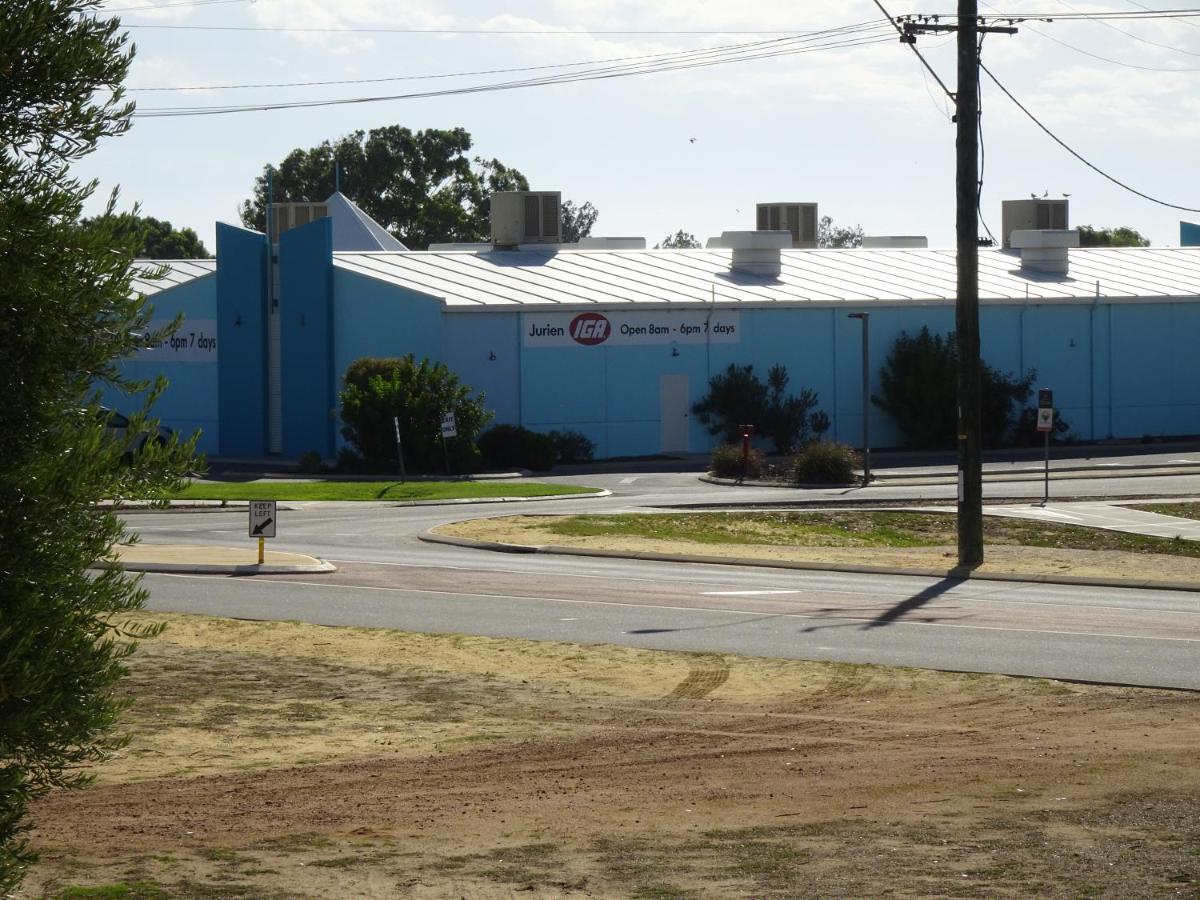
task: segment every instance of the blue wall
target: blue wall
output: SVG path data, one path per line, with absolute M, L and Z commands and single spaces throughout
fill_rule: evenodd
M 1200 246 L 1200 224 L 1185 222 L 1180 222 L 1180 246 Z
M 308 451 L 315 451 L 323 458 L 333 457 L 337 406 L 333 360 L 333 312 L 332 227 L 330 219 L 324 218 L 282 234 L 280 240 L 280 324 L 281 332 L 283 455 L 294 458 Z
M 334 372 L 337 390 L 341 390 L 341 380 L 349 364 L 360 357 L 397 357 L 412 353 L 419 360 L 425 357 L 443 362 L 443 304 L 438 299 L 335 267 L 333 274 L 334 302 L 333 306 Z
M 221 349 L 218 337 L 218 347 L 211 359 L 176 362 L 134 358 L 123 364 L 122 371 L 129 380 L 152 382 L 159 374 L 166 377 L 168 385 L 151 412 L 165 425 L 188 437 L 199 430 L 198 451 L 207 454 L 217 453 L 219 446 L 218 370 Z M 189 336 L 189 323 L 217 320 L 216 276 L 206 275 L 151 295 L 146 301 L 155 322 L 170 321 L 181 312 L 186 318 L 176 335 Z M 102 404 L 128 415 L 141 407 L 142 395 L 130 396 L 116 388 L 106 387 L 102 393 Z
M 519 374 L 520 370 L 520 344 L 518 330 L 519 316 L 509 313 L 469 313 L 447 313 L 444 320 L 444 342 L 445 362 L 458 376 L 461 382 L 486 395 L 485 406 L 494 412 L 493 424 L 517 424 L 520 420 Z
M 217 227 L 217 308 L 219 356 L 220 455 L 227 457 L 260 457 L 267 455 L 267 302 L 266 298 L 267 244 L 265 235 L 218 222 Z

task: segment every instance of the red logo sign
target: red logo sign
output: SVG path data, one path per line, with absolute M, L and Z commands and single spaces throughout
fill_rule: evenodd
M 577 342 L 584 345 L 596 345 L 605 341 L 611 332 L 610 324 L 606 317 L 599 313 L 590 312 L 577 315 L 572 321 L 569 328 L 569 334 Z

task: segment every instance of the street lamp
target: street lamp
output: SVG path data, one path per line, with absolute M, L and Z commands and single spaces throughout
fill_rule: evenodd
M 849 318 L 860 320 L 862 325 L 862 434 L 864 485 L 869 484 L 871 480 L 870 459 L 869 424 L 869 322 L 870 314 L 866 312 L 848 313 Z

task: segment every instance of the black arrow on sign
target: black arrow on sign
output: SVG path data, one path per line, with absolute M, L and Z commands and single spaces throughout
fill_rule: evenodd
M 254 527 L 251 533 L 252 536 L 261 535 L 268 525 L 269 525 L 274 521 L 270 516 Z

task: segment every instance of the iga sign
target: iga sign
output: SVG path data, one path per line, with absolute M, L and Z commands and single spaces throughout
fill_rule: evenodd
M 522 340 L 525 347 L 561 347 L 606 345 L 740 343 L 740 313 L 728 310 L 696 310 L 616 311 L 610 310 L 605 312 L 561 313 L 527 313 L 522 316 Z
M 152 362 L 209 362 L 214 363 L 218 362 L 217 349 L 217 320 L 186 319 L 175 333 L 151 346 L 139 351 L 134 357 L 137 361 Z M 147 332 L 152 333 L 171 325 L 171 320 L 153 320 L 147 327 Z

